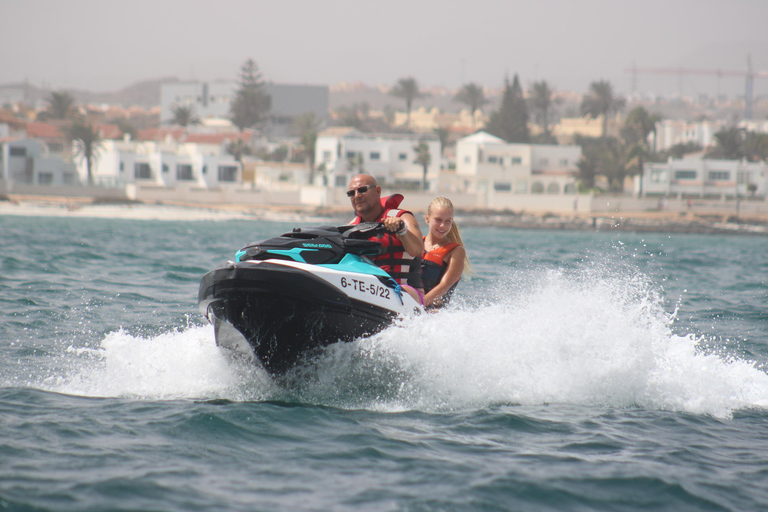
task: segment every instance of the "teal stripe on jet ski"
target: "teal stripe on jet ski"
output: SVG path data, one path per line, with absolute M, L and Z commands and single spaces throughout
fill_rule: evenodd
M 278 254 L 288 256 L 297 262 L 306 263 L 306 262 L 302 256 L 301 253 L 305 251 L 316 252 L 318 251 L 318 249 L 298 248 L 293 248 L 288 250 L 283 250 L 271 249 L 267 251 L 270 254 Z
M 338 264 L 320 264 L 316 266 L 356 273 L 390 277 L 388 273 L 369 261 L 370 260 L 365 260 L 360 256 L 352 254 L 346 254 Z
M 307 251 L 317 252 L 319 249 L 299 248 L 291 248 L 293 249 L 285 250 L 271 249 L 266 253 L 271 254 L 277 254 L 287 256 L 291 258 L 292 260 L 303 263 L 307 263 L 304 259 L 301 254 L 302 252 Z M 242 257 L 246 254 L 246 250 L 240 250 L 235 254 L 236 262 L 240 262 Z

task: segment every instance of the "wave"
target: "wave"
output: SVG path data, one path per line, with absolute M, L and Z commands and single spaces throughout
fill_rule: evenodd
M 406 319 L 377 335 L 351 343 L 331 345 L 316 357 L 312 365 L 297 368 L 278 382 L 247 360 L 234 358 L 214 345 L 212 327 L 192 326 L 149 338 L 135 337 L 121 330 L 107 335 L 96 348 L 68 348 L 69 367 L 62 375 L 46 378 L 41 386 L 52 391 L 89 396 L 128 396 L 159 399 L 293 400 L 347 408 L 437 411 L 482 408 L 498 404 L 534 405 L 559 403 L 625 408 L 636 407 L 729 417 L 738 409 L 768 406 L 768 376 L 752 361 L 741 359 L 703 336 L 674 334 L 675 313 L 666 312 L 662 295 L 643 274 L 629 269 L 591 267 L 569 271 L 546 270 L 506 275 L 481 301 L 466 303 L 437 313 Z

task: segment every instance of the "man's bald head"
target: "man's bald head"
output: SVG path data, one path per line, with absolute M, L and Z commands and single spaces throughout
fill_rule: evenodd
M 383 211 L 380 200 L 381 196 L 381 189 L 378 185 L 376 180 L 373 176 L 366 174 L 360 174 L 353 177 L 349 184 L 348 191 L 348 196 L 351 192 L 350 200 L 355 211 L 361 218 L 365 222 L 373 222 L 380 216 Z

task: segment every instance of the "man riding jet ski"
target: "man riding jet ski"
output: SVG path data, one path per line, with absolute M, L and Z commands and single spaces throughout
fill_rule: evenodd
M 387 230 L 382 223 L 361 223 L 342 227 L 297 228 L 278 237 L 249 244 L 236 254 L 236 261 L 227 263 L 206 274 L 201 281 L 198 298 L 200 311 L 214 326 L 217 345 L 254 355 L 269 373 L 277 375 L 285 372 L 316 349 L 340 341 L 349 341 L 378 332 L 391 324 L 395 318 L 421 311 L 420 303 L 387 273 L 368 258 L 381 255 L 382 246 L 375 238 L 384 236 Z
M 382 255 L 372 258 L 375 263 L 386 271 L 402 285 L 423 306 L 424 298 L 420 262 L 423 249 L 422 235 L 417 221 L 411 212 L 398 208 L 403 199 L 402 194 L 394 194 L 388 197 L 381 198 L 381 188 L 372 175 L 360 174 L 352 177 L 347 193 L 357 217 L 350 223 L 355 224 L 362 222 L 378 222 L 385 226 L 386 232 L 380 237 L 371 239 L 381 242 L 383 249 Z

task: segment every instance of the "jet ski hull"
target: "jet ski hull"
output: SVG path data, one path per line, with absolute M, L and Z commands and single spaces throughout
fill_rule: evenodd
M 374 275 L 350 274 L 299 263 L 267 260 L 255 262 L 228 263 L 206 274 L 201 283 L 199 295 L 199 308 L 214 326 L 218 345 L 254 355 L 271 374 L 281 374 L 320 348 L 341 341 L 349 341 L 378 332 L 392 323 L 393 319 L 417 305 L 406 293 L 404 298 L 395 288 L 389 288 Z

